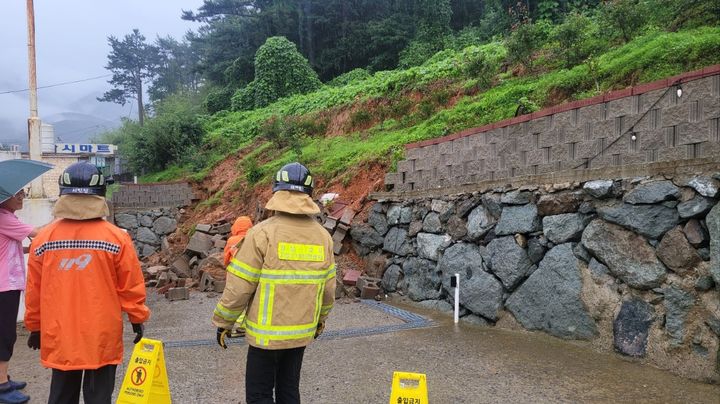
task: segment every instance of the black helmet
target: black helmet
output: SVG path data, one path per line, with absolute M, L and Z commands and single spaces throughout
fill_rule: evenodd
M 67 167 L 59 178 L 60 195 L 73 194 L 105 196 L 106 190 L 106 183 L 103 175 L 97 167 L 85 161 L 81 161 L 73 164 Z
M 310 195 L 312 195 L 314 181 L 308 169 L 300 163 L 295 162 L 283 166 L 276 174 L 272 190 L 274 192 L 285 190 L 300 192 Z

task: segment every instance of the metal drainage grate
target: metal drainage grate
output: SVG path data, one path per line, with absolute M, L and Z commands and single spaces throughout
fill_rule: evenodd
M 376 310 L 378 310 L 393 316 L 405 322 L 400 324 L 363 328 L 359 328 L 340 330 L 327 330 L 317 339 L 326 340 L 341 339 L 374 335 L 412 329 L 431 327 L 434 323 L 426 318 L 411 312 L 373 300 L 361 300 L 362 303 Z M 211 339 L 200 339 L 198 340 L 170 341 L 164 343 L 164 348 L 179 348 L 201 346 L 215 345 L 217 342 Z M 226 339 L 227 345 L 241 345 L 246 343 L 244 338 L 235 338 L 231 339 Z

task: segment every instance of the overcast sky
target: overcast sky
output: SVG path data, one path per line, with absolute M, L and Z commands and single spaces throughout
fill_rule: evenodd
M 137 27 L 150 43 L 158 36 L 171 36 L 180 40 L 189 29 L 196 30 L 199 24 L 181 20 L 181 9 L 196 11 L 204 0 L 35 0 L 36 49 L 38 87 L 110 74 L 105 68 L 110 49 L 106 38 L 111 35 L 121 38 Z M 28 73 L 26 0 L 1 0 L 2 22 L 0 26 L 0 93 L 12 90 L 20 90 L 28 88 Z M 49 120 L 61 113 L 74 112 L 95 115 L 102 118 L 118 120 L 120 116 L 137 115 L 130 111 L 130 104 L 123 107 L 116 104 L 98 102 L 94 99 L 110 88 L 106 78 L 39 90 L 38 95 L 39 114 L 41 119 Z M 0 140 L 26 136 L 26 123 L 29 113 L 28 92 L 0 94 Z

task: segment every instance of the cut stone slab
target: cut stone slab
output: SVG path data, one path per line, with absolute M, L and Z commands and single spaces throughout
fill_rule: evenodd
M 189 299 L 189 289 L 185 287 L 177 287 L 175 288 L 171 288 L 165 293 L 165 297 L 170 301 L 185 300 Z
M 189 278 L 192 273 L 190 269 L 190 263 L 185 255 L 180 255 L 174 260 L 170 266 L 173 269 L 171 270 L 180 277 L 185 278 Z
M 190 239 L 188 245 L 186 246 L 186 250 L 189 254 L 203 257 L 208 256 L 209 252 L 212 247 L 212 240 L 211 236 L 207 234 L 202 232 L 196 231 Z
M 222 223 L 224 224 L 220 224 L 215 227 L 215 231 L 219 234 L 228 234 L 230 233 L 232 228 L 232 224 L 230 223 Z
M 212 229 L 212 225 L 208 224 L 197 224 L 195 228 L 196 232 L 199 232 L 210 233 L 211 229 Z

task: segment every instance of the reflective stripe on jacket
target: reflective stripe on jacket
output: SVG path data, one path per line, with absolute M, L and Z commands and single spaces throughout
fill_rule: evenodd
M 223 295 L 214 312 L 213 321 L 216 326 L 229 329 L 246 308 L 246 332 L 248 344 L 265 349 L 282 349 L 306 346 L 312 341 L 319 322 L 325 320 L 333 305 L 335 292 L 335 270 L 332 238 L 320 224 L 307 215 L 296 215 L 279 212 L 274 216 L 250 229 L 241 244 L 239 251 L 227 267 L 227 280 Z
M 151 313 L 145 304 L 146 292 L 139 261 L 129 234 L 103 219 L 83 220 L 60 219 L 41 230 L 31 243 L 28 265 L 28 283 L 26 291 L 26 305 L 25 324 L 29 331 L 41 331 L 41 363 L 47 367 L 62 370 L 95 369 L 110 364 L 122 364 L 123 354 L 122 334 L 123 330 L 122 312 L 127 313 L 131 323 L 144 323 Z

